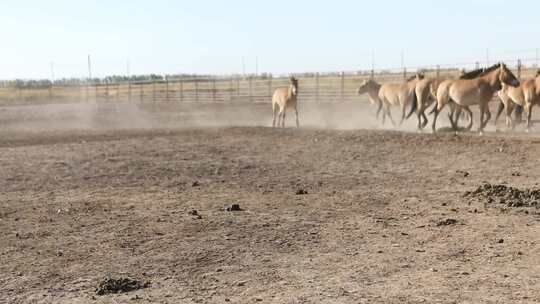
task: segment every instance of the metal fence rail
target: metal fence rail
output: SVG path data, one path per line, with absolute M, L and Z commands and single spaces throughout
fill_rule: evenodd
M 136 82 L 110 83 L 90 85 L 54 86 L 47 88 L 26 89 L 16 88 L 0 88 L 0 104 L 49 103 L 74 102 L 137 102 L 141 103 L 180 102 L 215 102 L 219 103 L 240 102 L 269 102 L 275 89 L 288 86 L 288 77 L 275 78 L 269 77 L 210 77 L 208 78 L 172 79 Z M 299 76 L 299 94 L 298 99 L 303 102 L 341 102 L 357 100 L 356 89 L 363 80 L 373 77 L 380 83 L 401 82 L 405 78 L 415 74 L 404 69 L 388 73 L 374 73 L 373 71 L 341 73 L 315 73 L 307 75 Z M 427 77 L 458 77 L 460 70 L 455 68 L 445 69 L 437 68 L 423 71 Z M 524 79 L 532 77 L 536 74 L 536 69 L 531 68 L 523 69 L 519 60 L 516 65 L 511 68 L 517 76 Z

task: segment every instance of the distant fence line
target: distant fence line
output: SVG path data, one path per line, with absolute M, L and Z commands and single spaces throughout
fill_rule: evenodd
M 62 86 L 51 86 L 47 88 L 0 88 L 0 104 L 49 103 L 76 102 L 221 102 L 269 102 L 274 90 L 288 85 L 288 77 L 279 77 L 275 78 L 268 75 L 263 77 L 217 77 L 172 79 L 167 77 L 162 80 L 91 84 L 85 84 Z M 380 83 L 399 82 L 414 74 L 405 68 L 401 72 L 380 73 L 373 71 L 330 73 L 312 73 L 299 75 L 299 99 L 303 102 L 339 102 L 358 100 L 356 89 L 363 80 L 374 77 Z M 461 70 L 454 68 L 445 69 L 438 67 L 424 70 L 426 77 L 456 77 Z M 512 68 L 518 77 L 522 78 L 533 77 L 536 73 L 536 68 L 523 68 L 519 60 L 517 65 Z

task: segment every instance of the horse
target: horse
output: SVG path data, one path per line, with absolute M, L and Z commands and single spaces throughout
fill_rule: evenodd
M 504 63 L 499 63 L 480 71 L 474 71 L 469 73 L 479 73 L 474 79 L 465 79 L 449 80 L 442 82 L 437 91 L 437 106 L 434 113 L 435 114 L 432 126 L 432 131 L 436 133 L 436 124 L 439 113 L 443 109 L 445 105 L 452 101 L 461 106 L 479 105 L 480 109 L 480 125 L 478 130 L 480 134 L 483 134 L 483 130 L 491 117 L 488 105 L 495 92 L 501 89 L 503 83 L 515 87 L 519 86 L 519 81 L 511 71 L 507 67 Z M 456 130 L 459 113 L 456 113 L 455 121 L 451 119 L 453 128 Z
M 290 108 L 294 109 L 296 117 L 296 127 L 299 128 L 299 123 L 297 102 L 298 88 L 298 81 L 295 77 L 291 76 L 289 79 L 290 83 L 289 87 L 285 88 L 278 88 L 274 93 L 272 99 L 272 106 L 273 114 L 272 127 L 276 127 L 276 114 L 278 118 L 277 126 L 285 127 L 286 110 Z
M 511 115 L 515 108 L 520 107 L 522 108 L 525 104 L 525 100 L 524 95 L 522 88 L 524 82 L 521 82 L 519 87 L 514 88 L 514 87 L 503 85 L 501 90 L 497 92 L 497 96 L 499 97 L 500 101 L 496 116 L 494 120 L 494 125 L 497 126 L 497 122 L 500 116 L 505 109 L 506 111 L 506 126 L 511 127 L 513 131 L 516 125 Z M 516 117 L 518 112 L 520 112 L 516 110 Z
M 406 118 L 408 119 L 416 110 L 418 125 L 418 130 L 420 131 L 424 129 L 428 122 L 427 116 L 425 115 L 425 111 L 432 103 L 436 102 L 436 96 L 438 88 L 446 79 L 439 77 L 435 78 L 425 78 L 417 82 L 415 89 L 415 97 L 409 113 Z M 468 107 L 462 107 L 458 106 L 454 103 L 450 103 L 451 110 L 449 111 L 452 117 L 457 110 L 458 117 L 463 109 L 465 109 L 469 115 L 469 124 L 466 129 L 469 130 L 472 128 L 473 119 L 472 118 L 472 113 Z M 462 71 L 458 79 L 471 79 L 476 77 L 483 71 L 481 70 L 469 72 Z M 430 114 L 434 113 L 435 108 L 429 113 Z M 452 119 L 450 123 L 453 123 Z
M 436 91 L 443 79 L 439 78 L 425 78 L 417 81 L 415 88 L 415 92 L 409 114 L 406 117 L 407 119 L 416 111 L 418 123 L 417 127 L 420 132 L 427 124 L 428 122 L 427 116 L 425 114 L 425 110 L 435 101 Z
M 417 74 L 409 78 L 403 83 L 392 83 L 384 84 L 380 87 L 379 94 L 379 98 L 384 105 L 383 116 L 383 124 L 384 124 L 386 115 L 388 116 L 394 126 L 395 123 L 391 115 L 390 105 L 399 105 L 401 108 L 401 117 L 400 126 L 406 118 L 406 110 L 407 105 L 412 104 L 415 97 L 415 88 L 418 81 L 424 79 L 424 75 L 421 73 L 417 73 Z
M 515 123 L 511 116 L 511 115 L 515 108 L 515 114 L 518 124 L 521 119 L 521 113 L 523 108 L 527 108 L 526 95 L 527 95 L 529 103 L 531 104 L 526 112 L 528 114 L 527 125 L 527 132 L 531 126 L 529 113 L 532 109 L 532 106 L 539 101 L 534 102 L 534 98 L 536 89 L 536 83 L 535 78 L 540 78 L 540 70 L 538 70 L 534 78 L 528 80 L 522 81 L 518 87 L 514 87 L 503 85 L 502 89 L 497 93 L 500 100 L 501 100 L 494 123 L 496 125 L 499 117 L 504 110 L 506 110 L 506 125 L 511 127 L 513 130 L 515 127 Z
M 378 83 L 374 80 L 370 78 L 371 79 L 365 80 L 362 82 L 357 90 L 357 94 L 359 95 L 368 94 L 369 99 L 372 105 L 373 104 L 377 104 L 376 118 L 378 119 L 381 111 L 382 109 L 382 102 L 379 98 L 379 91 L 382 85 Z

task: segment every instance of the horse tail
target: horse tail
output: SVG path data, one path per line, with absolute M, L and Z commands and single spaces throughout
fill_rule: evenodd
M 413 98 L 411 108 L 409 113 L 407 114 L 406 119 L 409 119 L 416 110 L 418 107 L 417 102 L 418 104 L 418 99 L 416 93 L 417 92 L 413 92 Z

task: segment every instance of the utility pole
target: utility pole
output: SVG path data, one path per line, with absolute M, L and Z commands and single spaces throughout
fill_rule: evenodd
M 403 71 L 404 65 L 404 51 L 401 51 L 401 68 Z
M 258 76 L 258 56 L 256 56 L 255 69 L 255 76 Z
M 244 79 L 246 75 L 245 72 L 245 58 L 243 55 L 242 60 L 242 72 Z
M 89 81 L 92 81 L 92 73 L 91 62 L 91 58 L 89 54 L 88 56 L 88 73 Z
M 51 76 L 51 80 L 53 84 L 55 81 L 54 65 L 54 62 L 51 62 L 50 64 Z
M 375 55 L 374 50 L 372 50 L 371 55 L 371 78 L 374 78 L 375 62 Z

